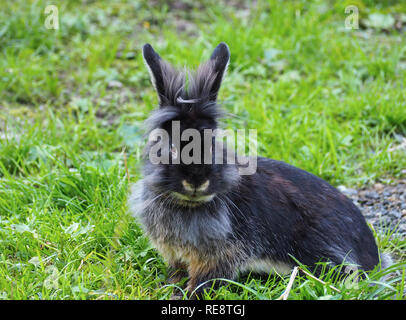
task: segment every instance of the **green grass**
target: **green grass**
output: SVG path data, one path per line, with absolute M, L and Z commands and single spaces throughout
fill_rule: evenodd
M 375 12 L 386 14 L 406 14 L 406 5 L 401 1 L 258 1 L 256 7 L 241 1 L 177 1 L 178 5 L 170 5 L 163 1 L 53 1 L 59 8 L 60 30 L 49 30 L 44 27 L 46 1 L 15 0 L 1 3 L 0 11 L 0 299 L 164 299 L 170 297 L 173 287 L 165 286 L 166 268 L 162 259 L 127 212 L 126 201 L 129 186 L 122 154 L 126 151 L 131 184 L 139 178 L 139 163 L 142 140 L 141 124 L 158 102 L 139 50 L 148 41 L 164 58 L 174 64 L 196 66 L 207 58 L 214 47 L 221 41 L 227 42 L 231 50 L 231 62 L 220 96 L 226 110 L 237 116 L 225 122 L 230 127 L 248 127 L 258 130 L 259 154 L 284 161 L 314 173 L 335 185 L 359 186 L 376 182 L 388 183 L 401 177 L 406 167 L 405 151 L 401 149 L 391 152 L 387 150 L 399 143 L 398 136 L 406 136 L 406 39 L 404 31 L 344 30 L 345 6 L 357 3 L 362 19 Z M 371 285 L 382 275 L 378 270 L 356 285 L 336 281 L 329 272 L 322 277 L 327 286 L 301 273 L 296 277 L 289 299 L 405 299 L 405 264 L 394 266 L 400 273 L 384 285 Z M 271 276 L 265 279 L 251 274 L 212 294 L 211 299 L 277 299 L 285 289 L 290 277 Z M 395 253 L 400 262 L 405 260 L 406 240 L 390 233 L 376 230 L 380 249 Z M 121 87 L 109 88 L 108 84 L 113 80 L 121 82 Z M 332 282 L 340 294 L 329 287 Z

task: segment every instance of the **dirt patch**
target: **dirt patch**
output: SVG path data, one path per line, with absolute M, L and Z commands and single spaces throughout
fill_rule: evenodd
M 384 231 L 389 229 L 402 236 L 402 237 L 406 237 L 406 180 L 400 180 L 395 183 L 390 185 L 385 185 L 378 183 L 358 190 L 345 187 L 346 186 L 339 186 L 338 189 L 347 196 L 352 199 L 354 203 L 358 206 L 365 217 L 374 227 L 377 231 Z

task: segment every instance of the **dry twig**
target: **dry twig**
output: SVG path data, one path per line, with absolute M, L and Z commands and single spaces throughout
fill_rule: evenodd
M 302 268 L 298 267 L 300 271 L 301 271 L 308 276 L 313 279 L 323 284 L 323 285 L 327 285 L 327 283 L 318 278 L 304 270 Z M 332 285 L 328 285 L 330 288 L 339 293 L 341 293 L 341 291 L 333 286 Z
M 279 300 L 287 300 L 288 297 L 293 284 L 295 278 L 298 272 L 299 268 L 300 267 L 295 266 L 290 277 L 286 290 L 283 293 L 278 299 Z

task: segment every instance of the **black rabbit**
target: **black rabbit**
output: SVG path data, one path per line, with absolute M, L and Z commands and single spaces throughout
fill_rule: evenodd
M 184 140 L 176 146 L 170 137 L 167 149 L 163 148 L 160 154 L 169 156 L 169 163 L 155 163 L 149 158 L 150 150 L 163 139 L 148 141 L 145 151 L 142 179 L 133 186 L 130 198 L 130 209 L 139 219 L 145 231 L 169 265 L 173 283 L 185 276 L 189 276 L 187 292 L 200 295 L 203 289 L 212 284 L 207 281 L 214 278 L 232 279 L 245 270 L 286 273 L 296 264 L 296 260 L 315 269 L 318 261 L 329 261 L 333 266 L 345 262 L 366 271 L 373 269 L 381 260 L 384 267 L 390 263 L 390 256 L 380 255 L 372 233 L 358 208 L 345 196 L 325 181 L 312 174 L 280 161 L 258 157 L 256 172 L 250 175 L 240 175 L 238 162 L 224 164 L 200 162 L 186 163 L 176 162 L 185 146 Z M 185 72 L 178 71 L 162 60 L 148 43 L 143 48 L 143 55 L 159 98 L 159 106 L 146 122 L 150 133 L 158 128 L 166 130 L 171 138 L 174 123 L 178 123 L 181 134 L 185 129 L 196 129 L 202 136 L 205 129 L 216 129 L 222 113 L 216 102 L 222 79 L 228 66 L 230 55 L 228 46 L 221 42 L 215 49 L 210 59 L 187 77 Z M 200 145 L 205 150 L 210 150 L 210 157 L 216 157 L 219 153 L 207 148 L 207 140 Z M 209 141 L 216 146 L 216 138 Z

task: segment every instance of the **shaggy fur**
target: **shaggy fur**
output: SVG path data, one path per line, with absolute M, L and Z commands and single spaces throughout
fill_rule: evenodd
M 145 156 L 143 169 L 143 179 L 134 184 L 130 201 L 130 209 L 138 218 L 146 233 L 167 261 L 172 274 L 179 270 L 178 275 L 189 275 L 188 290 L 190 294 L 198 294 L 210 284 L 198 286 L 212 278 L 235 278 L 239 272 L 246 270 L 288 272 L 296 263 L 294 259 L 315 269 L 318 261 L 328 261 L 333 265 L 345 262 L 367 271 L 372 269 L 378 264 L 380 259 L 374 238 L 358 208 L 347 198 L 328 183 L 312 174 L 282 162 L 258 157 L 257 171 L 254 175 L 238 176 L 238 164 L 165 164 L 153 164 Z M 208 62 L 204 64 L 194 73 L 189 73 L 187 87 L 185 73 L 176 70 L 163 61 L 150 45 L 145 45 L 143 50 L 144 58 L 150 70 L 155 87 L 160 98 L 160 105 L 147 121 L 148 129 L 164 128 L 170 133 L 172 120 L 180 121 L 181 131 L 191 127 L 200 131 L 205 128 L 216 129 L 221 112 L 216 102 L 218 91 L 229 61 L 229 50 L 226 44 L 222 43 L 217 46 Z M 189 191 L 184 189 L 184 181 L 197 188 L 209 180 L 208 188 L 200 196 L 214 195 L 210 201 L 188 201 Z M 151 146 L 147 144 L 145 155 Z M 173 281 L 178 281 L 179 277 L 174 276 Z

